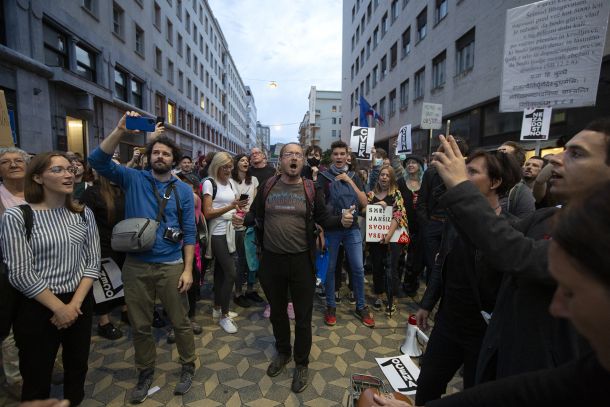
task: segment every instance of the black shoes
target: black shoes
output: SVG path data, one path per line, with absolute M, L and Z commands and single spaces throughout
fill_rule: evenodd
M 100 325 L 98 324 L 97 332 L 99 336 L 103 337 L 110 340 L 116 340 L 122 337 L 123 335 L 122 331 L 117 328 L 111 323 L 110 322 L 104 325 Z
M 145 401 L 148 395 L 148 392 L 153 381 L 154 372 L 154 368 L 148 368 L 140 371 L 136 387 L 132 391 L 130 397 L 130 404 L 139 404 Z
M 252 305 L 251 303 L 246 296 L 242 294 L 243 295 L 235 296 L 234 296 L 233 300 L 235 304 L 243 308 L 248 308 Z
M 277 354 L 273 359 L 267 369 L 267 375 L 271 377 L 275 377 L 279 375 L 283 371 L 285 367 L 292 359 L 290 355 Z
M 176 385 L 174 391 L 174 395 L 183 395 L 187 393 L 190 389 L 192 385 L 192 382 L 194 374 L 195 367 L 194 363 L 187 363 L 182 366 L 182 368 L 179 381 Z
M 308 366 L 296 365 L 293 375 L 293 378 L 291 388 L 294 393 L 299 393 L 303 391 L 308 385 Z
M 246 293 L 245 296 L 247 299 L 254 303 L 262 303 L 266 301 L 255 291 L 251 291 Z
M 152 326 L 156 328 L 161 328 L 165 326 L 167 324 L 166 323 L 157 311 L 155 310 L 153 315 L 153 319 Z

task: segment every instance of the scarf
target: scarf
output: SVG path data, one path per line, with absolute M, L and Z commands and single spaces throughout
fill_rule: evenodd
M 329 172 L 334 176 L 336 176 L 342 173 L 347 173 L 349 170 L 349 166 L 347 165 L 341 168 L 336 167 L 333 163 L 329 168 Z

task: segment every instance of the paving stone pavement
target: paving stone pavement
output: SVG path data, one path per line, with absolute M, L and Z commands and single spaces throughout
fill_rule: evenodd
M 235 320 L 239 333 L 232 335 L 226 334 L 211 317 L 210 284 L 203 287 L 203 298 L 198 304 L 196 320 L 203 328 L 203 333 L 195 337 L 198 357 L 197 369 L 191 391 L 182 397 L 173 395 L 173 389 L 179 374 L 178 354 L 175 345 L 166 344 L 167 329 L 153 329 L 157 345 L 157 362 L 153 386 L 159 386 L 160 390 L 148 398 L 142 406 L 247 406 L 257 407 L 276 406 L 345 406 L 349 404 L 350 376 L 354 373 L 367 373 L 384 378 L 374 358 L 397 355 L 405 337 L 407 316 L 416 311 L 416 305 L 412 298 L 398 300 L 398 311 L 391 319 L 379 312 L 375 312 L 376 326 L 373 330 L 364 326 L 352 315 L 353 306 L 344 299 L 337 309 L 337 326 L 327 327 L 323 322 L 324 301 L 315 297 L 312 326 L 313 340 L 309 368 L 309 386 L 303 393 L 295 394 L 290 390 L 294 361 L 288 365 L 288 369 L 275 378 L 268 377 L 265 371 L 275 351 L 271 323 L 262 315 L 264 306 L 255 306 L 245 309 L 232 305 L 240 314 Z M 81 405 L 85 407 L 102 406 L 122 406 L 128 404 L 129 393 L 136 383 L 136 371 L 133 365 L 133 350 L 129 326 L 120 325 L 126 335 L 117 341 L 108 341 L 93 334 L 85 390 L 86 398 Z M 0 405 L 17 406 L 15 402 L 0 390 Z M 450 385 L 449 393 L 461 389 L 461 379 L 457 375 Z M 52 395 L 59 397 L 62 389 L 54 385 Z M 421 288 L 418 297 L 424 292 Z

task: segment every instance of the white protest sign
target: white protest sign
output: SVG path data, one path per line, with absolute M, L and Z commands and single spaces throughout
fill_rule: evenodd
M 366 242 L 374 242 L 378 243 L 388 232 L 390 228 L 390 224 L 392 220 L 393 210 L 392 206 L 388 206 L 384 209 L 381 205 L 369 204 L 366 208 Z M 409 237 L 407 231 L 399 227 L 394 233 L 390 241 L 391 243 L 409 244 Z
M 371 160 L 371 151 L 374 145 L 375 132 L 374 128 L 361 127 L 351 126 L 351 133 L 350 144 L 351 150 L 358 156 L 356 157 L 360 159 Z
M 412 140 L 411 125 L 409 124 L 401 127 L 398 133 L 396 154 L 407 154 L 412 153 Z
M 507 10 L 500 104 L 500 112 L 513 112 L 525 109 L 550 107 L 565 108 L 595 105 L 598 84 L 610 9 L 610 1 L 592 0 L 553 0 L 538 2 Z
M 548 140 L 552 113 L 552 108 L 541 108 L 537 109 L 525 109 L 522 122 L 522 126 L 520 140 L 524 141 L 541 140 Z
M 400 355 L 400 356 L 385 358 L 375 358 L 382 371 L 394 390 L 406 395 L 412 395 L 416 393 L 417 389 L 417 383 L 416 385 L 420 370 L 410 358 L 406 355 Z
M 96 303 L 100 303 L 120 298 L 124 296 L 123 284 L 121 274 L 121 270 L 112 258 L 103 258 L 101 261 L 101 267 L 99 279 L 93 283 L 93 293 Z
M 442 129 L 442 104 L 426 103 L 425 101 L 422 106 L 422 112 L 420 128 L 423 129 Z

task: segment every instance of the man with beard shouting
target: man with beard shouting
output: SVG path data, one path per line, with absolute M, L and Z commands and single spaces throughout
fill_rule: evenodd
M 155 303 L 155 295 L 158 294 L 173 326 L 182 369 L 179 381 L 174 390 L 174 394 L 183 395 L 190 389 L 195 368 L 195 346 L 193 333 L 187 313 L 188 307 L 187 292 L 192 283 L 192 269 L 196 231 L 192 188 L 172 176 L 171 170 L 181 159 L 181 151 L 174 141 L 164 136 L 152 139 L 146 146 L 146 155 L 151 166 L 150 170 L 137 170 L 119 165 L 112 161 L 112 155 L 122 138 L 130 132 L 126 129 L 126 116 L 140 116 L 134 112 L 127 112 L 119 121 L 116 127 L 89 156 L 89 163 L 101 175 L 120 186 L 125 191 L 125 218 L 141 218 L 156 219 L 163 201 L 165 205 L 157 231 L 155 243 L 150 250 L 136 253 L 128 253 L 122 272 L 128 315 L 132 327 L 136 366 L 139 373 L 138 383 L 130 395 L 130 403 L 140 403 L 145 400 L 153 380 L 156 355 L 155 343 L 152 333 L 153 308 Z

